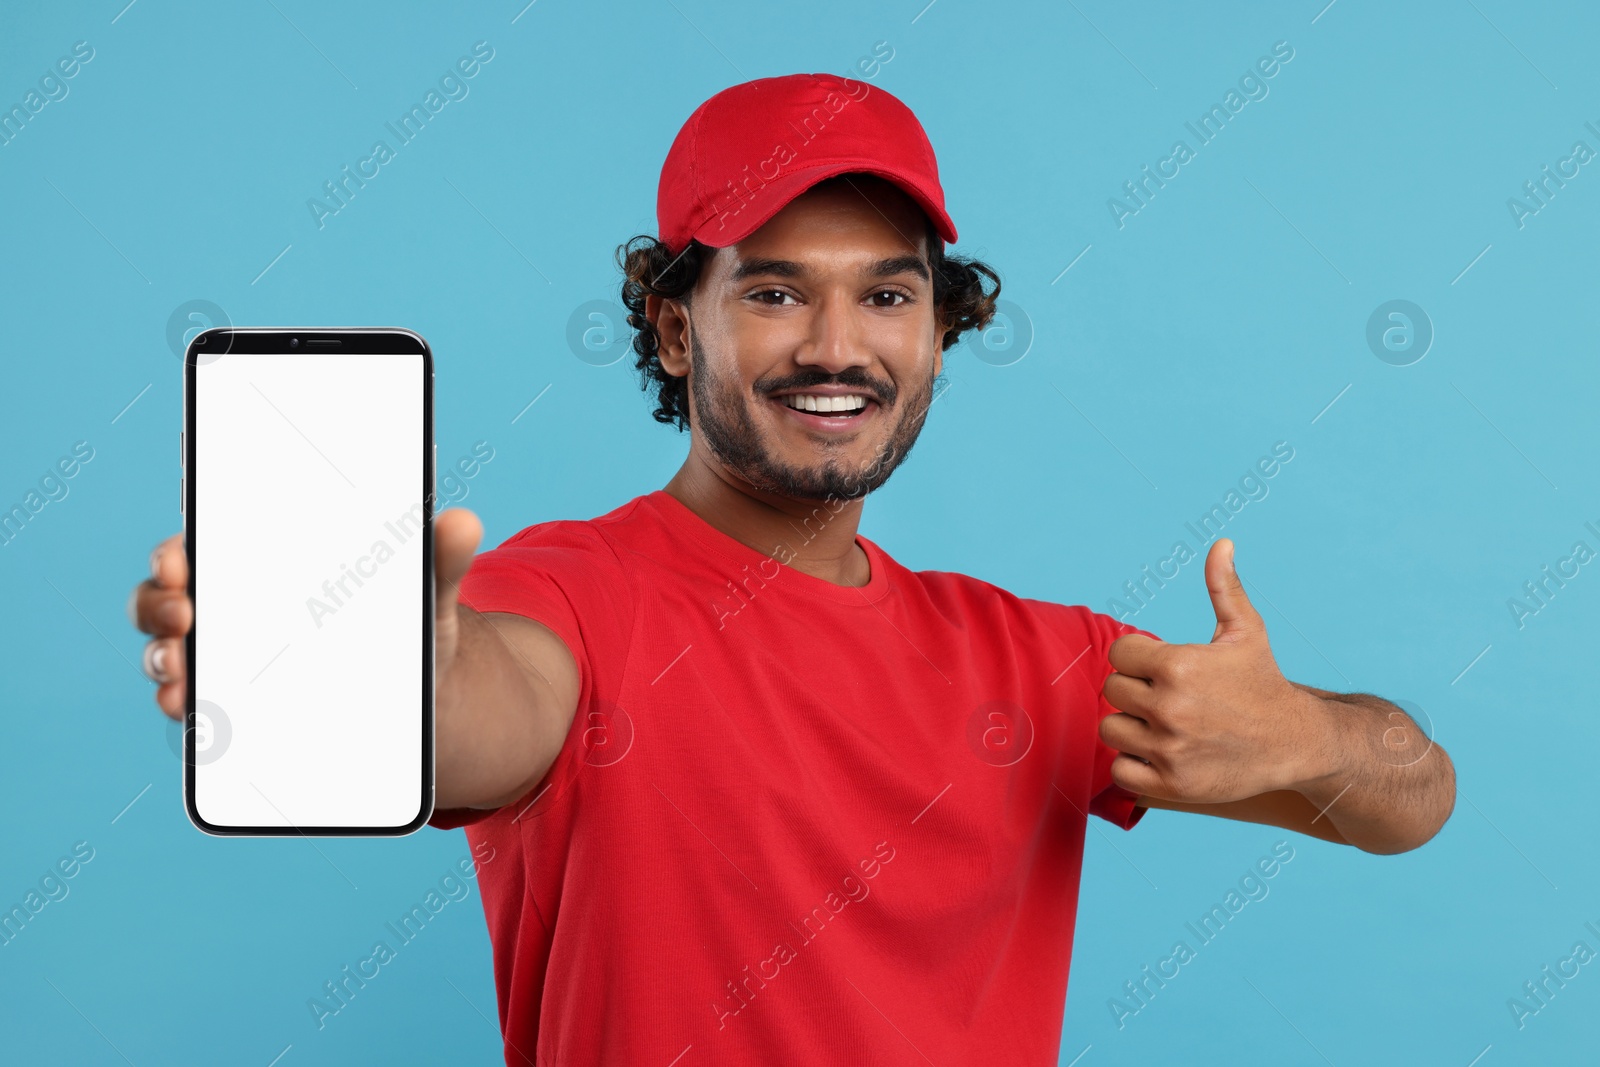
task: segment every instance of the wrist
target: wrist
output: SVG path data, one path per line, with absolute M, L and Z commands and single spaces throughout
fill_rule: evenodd
M 1331 802 L 1350 782 L 1349 747 L 1346 742 L 1351 706 L 1296 687 L 1299 697 L 1297 717 L 1303 727 L 1293 783 L 1290 787 L 1321 807 Z

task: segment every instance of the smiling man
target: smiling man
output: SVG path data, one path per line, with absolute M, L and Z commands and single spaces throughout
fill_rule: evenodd
M 1172 644 L 1084 607 L 1026 598 L 958 573 L 908 570 L 858 531 L 864 500 L 906 460 L 928 416 L 947 349 L 992 316 L 999 278 L 985 265 L 944 253 L 955 238 L 928 139 L 910 110 L 881 88 L 825 75 L 796 75 L 735 85 L 700 106 L 677 135 L 660 178 L 657 237 L 636 238 L 620 251 L 638 366 L 659 420 L 690 432 L 689 457 L 668 484 L 592 519 L 541 522 L 474 557 L 482 527 L 466 510 L 437 518 L 437 827 L 458 827 L 503 858 L 480 874 L 508 1064 L 1056 1063 L 1088 816 L 1131 829 L 1151 806 L 1266 823 L 1382 854 L 1415 848 L 1436 834 L 1454 805 L 1451 761 L 1392 703 L 1293 684 L 1277 669 L 1263 625 L 1232 567 L 1232 542 L 1213 544 L 1204 569 L 1218 624 L 1206 643 Z M 184 556 L 175 538 L 162 546 L 135 600 L 162 709 L 183 708 Z

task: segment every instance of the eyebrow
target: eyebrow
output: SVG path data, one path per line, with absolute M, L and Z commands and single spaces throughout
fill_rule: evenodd
M 740 262 L 733 270 L 730 277 L 731 282 L 738 282 L 755 275 L 775 275 L 802 279 L 810 273 L 804 265 L 795 261 L 767 258 L 756 258 Z M 912 273 L 926 281 L 932 280 L 926 261 L 922 257 L 914 255 L 902 255 L 879 260 L 863 268 L 861 275 L 871 278 L 881 278 L 903 273 Z

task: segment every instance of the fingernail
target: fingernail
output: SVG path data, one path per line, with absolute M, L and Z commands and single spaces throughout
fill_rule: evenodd
M 159 579 L 160 575 L 160 568 L 161 550 L 159 547 L 152 551 L 150 558 L 150 565 L 151 573 L 153 578 Z
M 157 641 L 152 641 L 147 645 L 142 658 L 144 673 L 154 682 L 159 685 L 164 685 L 169 680 L 165 673 L 165 647 Z

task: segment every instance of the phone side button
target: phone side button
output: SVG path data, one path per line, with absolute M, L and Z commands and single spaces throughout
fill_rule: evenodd
M 185 496 L 185 478 L 180 475 L 180 514 L 184 514 Z

